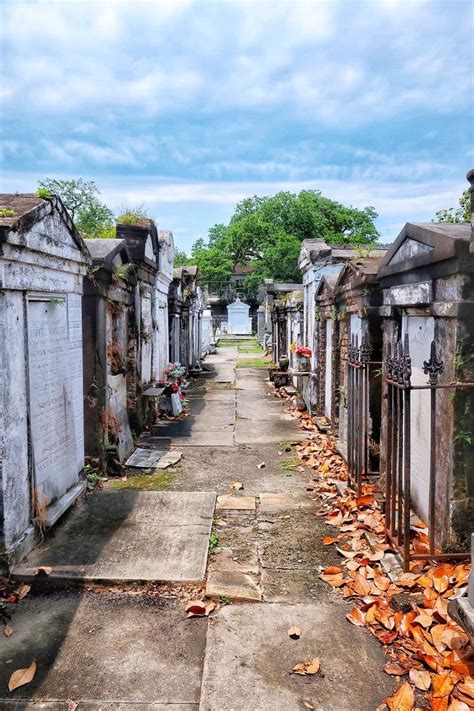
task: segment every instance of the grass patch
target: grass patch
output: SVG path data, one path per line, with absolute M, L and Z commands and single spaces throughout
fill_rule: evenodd
M 211 531 L 209 538 L 209 544 L 208 551 L 209 555 L 213 555 L 216 551 L 219 544 L 219 538 L 215 530 L 215 526 L 219 519 L 218 515 L 213 515 L 213 521 Z
M 263 349 L 262 348 L 255 338 L 242 340 L 237 340 L 221 338 L 218 342 L 218 347 L 221 346 L 227 347 L 229 346 L 233 347 L 237 347 L 238 353 L 262 353 Z
M 291 458 L 291 459 L 282 460 L 279 464 L 281 468 L 282 468 L 286 471 L 294 471 L 295 467 L 299 464 L 299 460 L 295 458 Z
M 178 472 L 171 470 L 166 470 L 158 474 L 150 475 L 131 476 L 125 481 L 120 480 L 111 482 L 111 488 L 121 490 L 126 489 L 130 489 L 146 491 L 158 491 L 166 489 L 171 482 L 176 478 Z
M 246 359 L 238 360 L 236 364 L 236 368 L 267 368 L 271 363 L 271 358 L 255 358 L 253 359 Z

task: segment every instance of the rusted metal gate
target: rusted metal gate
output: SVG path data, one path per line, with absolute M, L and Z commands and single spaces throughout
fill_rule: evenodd
M 455 383 L 444 385 L 438 383 L 439 376 L 444 370 L 443 361 L 438 357 L 435 341 L 431 342 L 430 358 L 423 363 L 423 371 L 428 377 L 426 385 L 412 385 L 411 380 L 412 370 L 408 334 L 393 347 L 389 349 L 385 361 L 384 377 L 386 386 L 387 412 L 386 450 L 387 454 L 386 469 L 386 499 L 385 522 L 387 539 L 395 546 L 402 556 L 405 570 L 409 570 L 410 561 L 431 559 L 436 560 L 466 558 L 467 554 L 441 553 L 435 546 L 436 518 L 436 481 L 437 475 L 436 444 L 437 391 L 441 388 L 453 389 L 474 387 L 473 383 Z M 431 434 L 429 458 L 430 468 L 429 479 L 428 522 L 428 543 L 426 552 L 413 552 L 411 543 L 411 395 L 414 390 L 430 390 L 430 420 Z
M 371 373 L 373 366 L 382 364 L 371 360 L 373 349 L 368 342 L 367 337 L 363 337 L 360 345 L 358 336 L 352 336 L 347 355 L 348 377 L 347 391 L 348 423 L 347 446 L 347 459 L 349 479 L 360 497 L 363 481 L 370 473 L 370 459 L 369 402 Z

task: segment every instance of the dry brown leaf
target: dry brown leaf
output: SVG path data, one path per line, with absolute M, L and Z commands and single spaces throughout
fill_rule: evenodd
M 17 596 L 19 600 L 23 599 L 29 592 L 31 588 L 31 586 L 26 584 L 22 584 L 18 589 L 17 592 Z
M 314 710 L 314 707 L 310 702 L 303 700 L 303 703 L 304 707 L 310 710 Z
M 300 638 L 301 636 L 301 631 L 299 627 L 294 625 L 288 629 L 288 634 L 290 638 L 295 639 L 295 640 Z
M 312 675 L 316 674 L 319 670 L 320 666 L 320 658 L 316 657 L 311 660 L 304 662 L 299 663 L 294 666 L 292 673 L 300 675 Z
M 429 672 L 416 669 L 411 669 L 409 673 L 409 678 L 411 683 L 417 688 L 421 690 L 428 690 L 431 685 L 431 676 Z
M 30 683 L 34 677 L 36 673 L 37 666 L 34 660 L 29 667 L 16 670 L 17 671 L 13 672 L 9 680 L 8 687 L 10 692 L 23 685 Z
M 230 485 L 230 488 L 237 491 L 239 490 L 243 490 L 244 488 L 244 486 L 242 482 L 235 482 Z
M 365 615 L 361 610 L 357 608 L 353 608 L 346 616 L 349 621 L 353 624 L 357 626 L 365 626 Z
M 393 696 L 385 698 L 385 701 L 391 711 L 412 711 L 414 707 L 415 699 L 413 690 L 408 682 L 404 682 L 399 688 Z
M 35 569 L 35 575 L 50 575 L 52 571 L 52 567 L 46 566 L 41 566 Z
M 448 707 L 447 711 L 470 711 L 470 708 L 468 704 L 464 702 L 457 699 L 452 699 Z
M 78 703 L 73 700 L 70 699 L 66 701 L 66 711 L 75 711 L 78 707 Z
M 403 675 L 408 671 L 401 666 L 401 665 L 393 661 L 389 661 L 384 667 L 384 671 L 388 674 L 392 675 L 401 676 Z
M 3 630 L 3 633 L 5 637 L 9 637 L 13 634 L 13 630 L 10 625 L 6 624 Z
M 338 539 L 333 537 L 327 536 L 322 540 L 323 545 L 328 545 L 334 543 L 338 541 Z
M 433 689 L 433 698 L 439 698 L 448 697 L 453 689 L 454 685 L 449 672 L 444 674 L 437 674 L 433 677 L 432 681 Z
M 337 575 L 343 573 L 343 568 L 342 568 L 338 566 L 330 566 L 326 568 L 325 568 L 323 572 L 324 575 L 329 575 L 329 576 L 333 575 Z
M 188 616 L 201 616 L 206 615 L 206 603 L 201 600 L 193 600 L 186 603 L 185 610 Z

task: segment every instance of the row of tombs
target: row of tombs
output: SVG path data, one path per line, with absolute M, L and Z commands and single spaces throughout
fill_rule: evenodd
M 474 524 L 474 229 L 469 224 L 407 223 L 394 244 L 365 251 L 348 247 L 332 247 L 318 240 L 304 240 L 299 259 L 304 284 L 278 284 L 268 279 L 265 286 L 265 302 L 259 322 L 259 336 L 271 347 L 274 365 L 269 372 L 277 387 L 288 384 L 290 394 L 296 390 L 320 431 L 329 432 L 347 463 L 350 479 L 360 495 L 366 483 L 376 483 L 384 498 L 387 536 L 401 553 L 406 567 L 415 558 L 465 556 Z M 425 533 L 414 542 L 412 525 L 421 519 Z
M 156 420 L 158 398 L 167 388 L 168 363 L 179 363 L 183 371 L 198 371 L 211 340 L 211 314 L 203 305 L 195 266 L 173 269 L 174 247 L 172 232 L 158 229 L 152 220 L 116 225 L 116 239 L 82 239 L 60 199 L 17 194 L 0 196 L 0 204 L 10 215 L 0 217 L 0 557 L 11 565 L 23 557 L 34 545 L 36 525 L 51 527 L 84 490 L 83 476 L 85 455 L 102 467 L 123 462 L 133 449 L 133 438 Z

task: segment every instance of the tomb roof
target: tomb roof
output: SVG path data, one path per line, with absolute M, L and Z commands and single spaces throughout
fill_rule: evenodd
M 122 254 L 122 261 L 126 263 L 132 261 L 130 253 L 125 239 L 86 239 L 85 243 L 90 253 L 94 263 L 100 263 L 107 267 L 112 268 L 113 261 L 117 254 Z
M 469 223 L 443 223 L 430 222 L 426 223 L 406 223 L 395 241 L 389 248 L 381 262 L 377 277 L 383 278 L 404 272 L 412 272 L 417 279 L 427 278 L 429 270 L 433 270 L 435 263 L 438 276 L 443 271 L 466 271 L 474 268 L 473 259 L 470 255 L 469 250 L 471 234 L 471 227 Z
M 47 201 L 33 194 L 23 194 L 16 193 L 12 194 L 0 194 L 0 209 L 6 209 L 14 211 L 15 215 L 0 217 L 0 225 L 12 228 L 14 228 L 16 223 L 27 213 Z
M 42 198 L 32 193 L 11 193 L 9 194 L 0 194 L 0 209 L 11 211 L 15 214 L 0 216 L 0 230 L 4 235 L 13 232 L 21 234 L 26 233 L 36 223 L 54 212 L 58 214 L 73 240 L 88 259 L 89 257 L 85 243 L 74 224 L 71 216 L 59 196 L 52 194 L 47 198 Z

